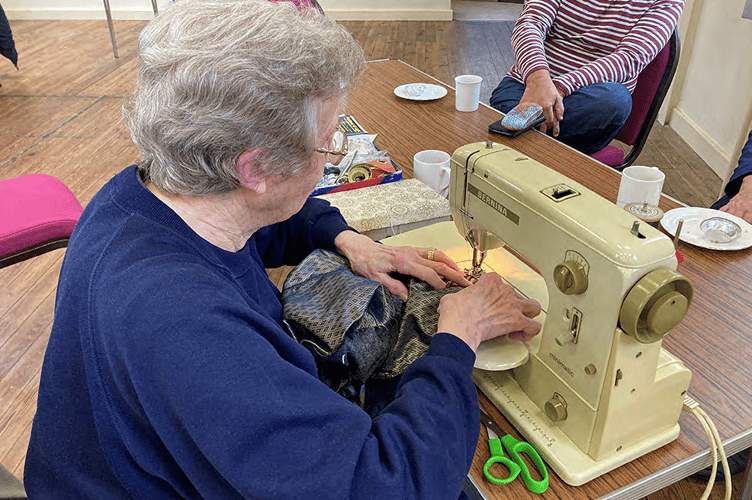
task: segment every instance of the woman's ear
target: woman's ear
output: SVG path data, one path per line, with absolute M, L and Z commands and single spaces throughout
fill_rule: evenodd
M 263 194 L 266 190 L 266 180 L 261 171 L 261 167 L 260 163 L 261 153 L 260 149 L 246 150 L 241 154 L 236 162 L 236 170 L 241 186 L 258 194 Z

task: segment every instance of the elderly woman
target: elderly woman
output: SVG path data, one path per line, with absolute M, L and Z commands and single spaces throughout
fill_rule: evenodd
M 403 374 L 395 401 L 374 419 L 320 382 L 313 356 L 284 332 L 279 292 L 268 278 L 264 268 L 297 263 L 317 247 L 346 255 L 355 272 L 381 282 L 393 293 L 404 297 L 408 291 L 388 274 L 397 271 L 442 287 L 444 278 L 468 284 L 447 256 L 419 248 L 388 248 L 354 232 L 327 202 L 309 197 L 328 159 L 337 158 L 335 135 L 339 105 L 364 67 L 362 52 L 346 31 L 311 8 L 298 11 L 291 3 L 260 0 L 181 0 L 151 21 L 140 36 L 140 83 L 125 118 L 143 158 L 116 176 L 90 201 L 71 240 L 60 275 L 54 322 L 45 360 L 25 471 L 25 485 L 30 499 L 232 499 L 457 498 L 474 453 L 479 430 L 476 391 L 470 379 L 475 349 L 482 340 L 507 333 L 527 338 L 538 332 L 538 303 L 520 299 L 493 274 L 441 300 L 438 332 L 428 351 Z

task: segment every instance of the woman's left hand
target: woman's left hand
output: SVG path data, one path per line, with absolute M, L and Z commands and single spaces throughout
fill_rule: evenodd
M 433 248 L 409 247 L 392 247 L 377 243 L 365 236 L 352 231 L 344 231 L 335 238 L 335 246 L 350 262 L 352 270 L 359 275 L 377 281 L 403 300 L 407 300 L 408 291 L 404 284 L 389 275 L 395 272 L 414 277 L 426 282 L 435 289 L 443 289 L 446 285 L 445 279 L 462 286 L 469 286 L 470 282 L 465 277 L 456 264 L 440 250 Z

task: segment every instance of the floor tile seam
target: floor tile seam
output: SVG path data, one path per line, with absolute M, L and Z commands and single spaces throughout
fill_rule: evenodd
M 107 96 L 100 96 L 88 105 L 74 114 L 52 130 L 45 134 L 28 146 L 24 148 L 17 154 L 13 156 L 1 164 L 0 165 L 0 169 L 12 163 L 22 156 L 27 152 L 54 134 L 62 128 L 77 118 L 103 100 L 107 98 Z

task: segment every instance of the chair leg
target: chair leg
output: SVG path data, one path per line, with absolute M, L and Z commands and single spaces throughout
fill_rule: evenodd
M 114 31 L 110 7 L 109 0 L 103 0 L 109 29 L 113 52 L 115 58 L 119 58 L 117 48 Z M 152 0 L 153 2 L 156 0 Z
M 156 16 L 158 13 L 158 11 L 157 0 L 152 0 L 153 11 Z

